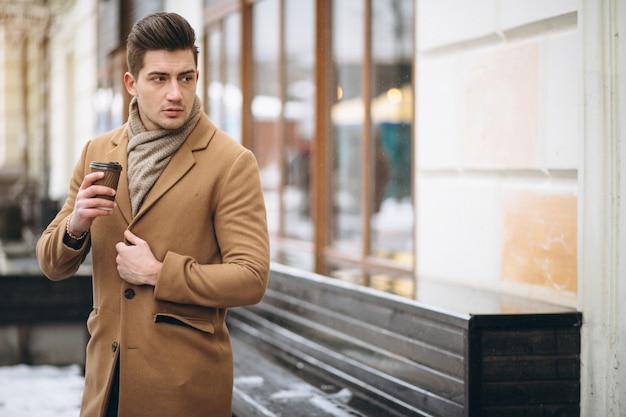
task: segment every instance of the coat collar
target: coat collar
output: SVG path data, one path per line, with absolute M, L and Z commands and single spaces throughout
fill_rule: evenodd
M 119 181 L 116 197 L 116 202 L 122 215 L 129 225 L 135 222 L 157 202 L 161 196 L 174 186 L 180 179 L 184 177 L 195 164 L 194 152 L 206 149 L 217 130 L 216 126 L 211 122 L 207 115 L 203 113 L 198 123 L 187 139 L 174 155 L 161 175 L 147 195 L 136 217 L 133 219 L 132 215 L 128 181 L 128 159 L 127 155 L 128 137 L 126 124 L 114 132 L 112 139 L 113 148 L 107 155 L 107 161 L 118 161 L 122 166 L 122 174 Z

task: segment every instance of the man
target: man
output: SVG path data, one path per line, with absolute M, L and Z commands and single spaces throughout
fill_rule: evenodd
M 266 215 L 255 156 L 214 126 L 201 109 L 195 93 L 198 77 L 195 32 L 184 18 L 172 13 L 149 14 L 133 26 L 127 42 L 128 71 L 124 76 L 125 87 L 132 96 L 128 123 L 87 143 L 74 170 L 66 202 L 37 243 L 37 256 L 42 270 L 52 281 L 71 277 L 91 250 L 93 262 L 93 309 L 87 321 L 89 335 L 81 416 L 231 417 L 233 373 L 232 351 L 225 319 L 227 308 L 260 302 L 268 284 L 269 248 Z M 93 183 L 104 176 L 101 172 L 89 173 L 90 161 L 117 161 L 123 166 L 117 190 Z M 115 203 L 95 195 L 115 195 Z

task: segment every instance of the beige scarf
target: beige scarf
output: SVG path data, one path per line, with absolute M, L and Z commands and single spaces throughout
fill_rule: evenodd
M 129 141 L 127 150 L 128 154 L 128 176 L 129 188 L 133 217 L 137 214 L 145 197 L 153 186 L 175 153 L 184 142 L 195 127 L 201 115 L 199 98 L 196 96 L 188 119 L 183 126 L 175 130 L 161 129 L 153 131 L 146 130 L 140 119 L 136 96 L 132 99 L 129 108 L 129 117 L 127 127 Z

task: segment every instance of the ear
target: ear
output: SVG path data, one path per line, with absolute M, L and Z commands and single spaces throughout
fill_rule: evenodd
M 127 90 L 130 95 L 134 96 L 138 95 L 137 94 L 135 86 L 135 80 L 133 76 L 130 72 L 126 72 L 124 75 L 124 83 Z

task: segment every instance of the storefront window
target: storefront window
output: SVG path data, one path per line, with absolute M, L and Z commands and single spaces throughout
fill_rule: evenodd
M 412 168 L 413 143 L 413 0 L 331 0 L 323 4 L 315 0 L 249 0 L 237 6 L 224 0 L 218 5 L 235 9 L 207 23 L 218 29 L 208 35 L 207 82 L 209 114 L 236 138 L 245 135 L 242 142 L 253 150 L 259 164 L 270 232 L 273 261 L 316 272 L 409 297 L 414 295 Z
M 222 129 L 241 142 L 242 109 L 241 70 L 241 51 L 240 47 L 241 43 L 241 18 L 240 13 L 234 13 L 224 18 L 224 35 L 225 33 L 224 45 L 225 65 L 223 78 L 224 80 L 223 99 L 223 110 Z
M 281 164 L 283 155 L 281 143 L 281 130 L 282 104 L 279 80 L 280 25 L 278 0 L 263 0 L 254 4 L 252 13 L 253 23 L 252 51 L 254 68 L 253 77 L 253 95 L 251 107 L 253 130 L 252 147 L 259 164 L 262 184 L 265 196 L 269 229 L 272 235 L 280 235 L 281 227 L 280 204 L 283 177 Z
M 211 26 L 206 37 L 206 42 L 208 59 L 206 61 L 207 87 L 205 103 L 209 117 L 222 129 L 236 140 L 241 142 L 242 106 L 242 96 L 240 71 L 241 63 L 241 17 L 239 13 L 233 13 Z
M 330 108 L 332 124 L 330 201 L 329 206 L 329 247 L 326 251 L 328 273 L 333 276 L 373 287 L 382 290 L 410 296 L 414 287 L 413 268 L 412 135 L 413 105 L 413 0 L 389 0 L 356 2 L 351 0 L 335 0 L 333 4 L 332 27 L 332 65 L 336 94 L 335 101 Z
M 415 294 L 415 282 L 412 273 L 400 273 L 392 271 L 387 271 L 383 269 L 376 270 L 376 269 L 368 271 L 361 266 L 348 263 L 335 262 L 331 261 L 328 268 L 332 271 L 330 274 L 333 278 L 360 285 L 364 282 L 368 282 L 370 287 L 378 290 L 403 296 L 409 298 L 413 298 Z
M 220 58 L 222 35 L 221 30 L 213 29 L 207 34 L 207 55 L 208 53 L 207 67 L 208 87 L 206 103 L 209 117 L 219 126 L 223 125 L 224 85 L 220 72 L 220 64 L 222 60 Z
M 283 207 L 285 236 L 312 242 L 313 234 L 311 212 L 311 156 L 314 140 L 315 121 L 314 116 L 315 94 L 314 74 L 315 40 L 314 22 L 315 6 L 314 0 L 301 0 L 297 2 L 285 2 L 285 93 L 284 116 L 285 128 L 284 132 L 285 184 L 282 201 Z
M 333 24 L 332 29 L 333 57 L 336 88 L 336 101 L 331 110 L 333 136 L 331 166 L 332 172 L 329 201 L 332 226 L 330 231 L 331 246 L 339 250 L 360 253 L 362 242 L 361 218 L 362 214 L 362 177 L 363 173 L 362 158 L 364 111 L 362 91 L 362 79 L 364 60 L 364 10 L 363 3 L 352 0 L 334 0 L 333 5 Z
M 412 265 L 413 255 L 413 227 L 412 180 L 412 130 L 413 108 L 412 80 L 413 32 L 412 20 L 414 4 L 413 0 L 372 1 L 372 21 L 371 108 L 371 121 L 372 125 L 370 163 L 372 176 L 370 229 L 370 254 L 376 257 L 385 258 Z

